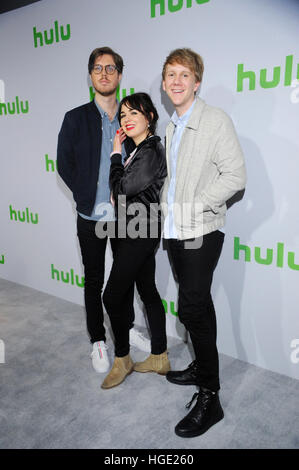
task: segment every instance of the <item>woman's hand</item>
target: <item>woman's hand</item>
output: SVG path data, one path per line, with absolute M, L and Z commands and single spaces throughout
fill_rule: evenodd
M 110 194 L 110 201 L 113 207 L 115 206 L 115 202 L 112 192 Z
M 121 148 L 122 143 L 123 143 L 126 138 L 126 134 L 124 132 L 122 128 L 119 128 L 116 133 L 113 144 L 113 152 L 116 152 L 121 154 L 122 149 Z

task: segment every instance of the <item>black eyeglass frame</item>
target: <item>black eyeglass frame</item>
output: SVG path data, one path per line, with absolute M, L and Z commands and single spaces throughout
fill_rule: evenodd
M 100 74 L 103 70 L 104 67 L 106 72 L 109 75 L 111 75 L 115 73 L 115 71 L 119 71 L 118 70 L 116 66 L 117 65 L 108 64 L 103 67 L 101 64 L 100 64 L 93 66 L 92 70 L 95 72 L 93 73 Z M 112 71 L 110 70 L 113 69 Z

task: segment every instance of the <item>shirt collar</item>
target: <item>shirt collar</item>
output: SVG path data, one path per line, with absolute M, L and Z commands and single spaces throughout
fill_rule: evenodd
M 101 116 L 103 120 L 104 116 L 108 116 L 106 112 L 106 110 L 105 112 L 97 102 L 95 98 L 94 101 L 94 102 L 97 108 L 101 115 Z M 113 121 L 117 118 L 118 112 L 117 110 L 116 113 L 113 119 Z M 119 102 L 117 101 L 118 106 L 119 106 Z
M 177 126 L 178 124 L 182 124 L 180 125 L 185 126 L 191 114 L 195 104 L 196 100 L 195 98 L 192 104 L 189 108 L 182 116 L 178 116 L 177 112 L 175 110 L 174 112 L 171 118 L 171 119 L 175 126 Z

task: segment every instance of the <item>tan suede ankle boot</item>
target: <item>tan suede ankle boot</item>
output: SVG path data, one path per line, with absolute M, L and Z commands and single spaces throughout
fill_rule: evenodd
M 162 375 L 166 375 L 167 372 L 170 371 L 170 363 L 168 359 L 167 352 L 166 350 L 164 353 L 158 355 L 152 354 L 144 361 L 142 362 L 136 362 L 134 366 L 135 371 L 144 373 L 147 372 L 155 372 Z
M 115 357 L 115 359 L 112 368 L 109 373 L 104 380 L 101 386 L 104 389 L 108 389 L 116 386 L 123 382 L 127 375 L 129 375 L 133 370 L 134 364 L 129 354 L 123 357 Z

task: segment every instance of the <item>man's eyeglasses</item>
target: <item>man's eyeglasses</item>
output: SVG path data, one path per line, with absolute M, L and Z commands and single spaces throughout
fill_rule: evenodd
M 114 73 L 117 69 L 118 68 L 114 65 L 111 65 L 109 64 L 104 66 L 106 73 L 110 75 L 114 74 Z M 101 65 L 95 65 L 93 68 L 93 72 L 96 74 L 100 74 L 103 70 L 103 66 Z

